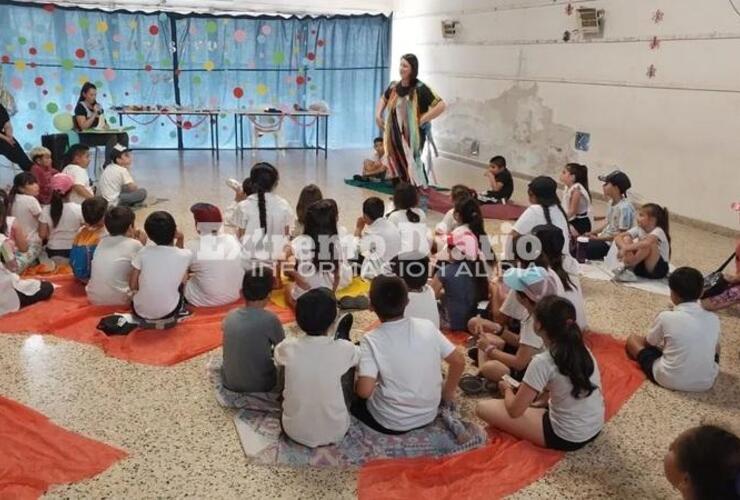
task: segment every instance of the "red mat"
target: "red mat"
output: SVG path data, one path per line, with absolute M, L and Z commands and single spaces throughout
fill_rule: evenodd
M 540 478 L 564 456 L 563 452 L 544 449 L 495 430 L 490 430 L 491 440 L 486 447 L 458 455 L 440 459 L 394 459 L 372 462 L 361 469 L 358 478 L 358 495 L 361 500 L 423 498 L 445 499 L 450 498 L 483 499 L 499 498 L 514 493 Z M 636 391 L 645 379 L 637 364 L 625 357 L 624 342 L 608 335 L 588 333 L 585 340 L 599 363 L 606 408 L 606 418 L 611 418 Z M 454 343 L 464 342 L 464 335 L 457 332 L 448 335 Z
M 61 428 L 50 421 L 43 415 L 23 405 L 0 396 L 0 499 L 36 499 L 49 489 L 51 485 L 77 482 L 94 476 L 104 471 L 116 462 L 126 457 L 125 452 L 102 443 Z
M 517 220 L 522 213 L 526 210 L 526 207 L 511 203 L 506 204 L 486 204 L 480 205 L 481 211 L 484 218 L 506 220 Z M 449 209 L 453 208 L 453 204 L 448 193 L 442 192 L 427 188 L 426 193 L 428 197 L 428 208 L 445 214 Z
M 50 300 L 2 317 L 0 329 L 3 333 L 35 333 L 50 334 L 66 339 L 99 346 L 109 356 L 129 361 L 153 365 L 172 365 L 216 348 L 222 344 L 221 321 L 230 310 L 239 307 L 239 303 L 215 308 L 195 308 L 193 315 L 172 329 L 166 330 L 137 330 L 126 336 L 107 336 L 96 329 L 100 317 L 122 311 L 122 307 L 92 306 L 87 302 L 84 287 L 71 276 L 58 276 L 51 279 L 58 287 Z M 271 305 L 266 308 L 277 314 L 282 323 L 294 322 L 293 311 Z

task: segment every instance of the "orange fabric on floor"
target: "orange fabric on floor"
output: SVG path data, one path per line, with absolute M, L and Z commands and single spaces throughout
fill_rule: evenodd
M 125 312 L 125 308 L 89 305 L 86 298 L 84 287 L 71 276 L 57 276 L 50 280 L 58 287 L 50 300 L 2 317 L 0 321 L 0 330 L 4 333 L 37 333 L 50 334 L 69 340 L 98 345 L 109 356 L 129 361 L 153 365 L 172 365 L 216 348 L 222 344 L 221 322 L 227 313 L 240 305 L 239 303 L 215 308 L 195 308 L 193 315 L 172 329 L 166 330 L 146 330 L 138 329 L 125 336 L 107 336 L 95 328 L 103 316 L 117 312 Z M 267 309 L 275 313 L 283 324 L 294 321 L 294 313 L 288 309 L 268 305 Z
M 448 498 L 484 499 L 499 498 L 514 493 L 542 476 L 563 457 L 565 453 L 541 448 L 530 443 L 491 429 L 491 441 L 485 447 L 458 455 L 437 459 L 394 459 L 372 462 L 361 468 L 358 478 L 358 495 L 361 500 L 423 498 L 443 499 Z M 624 350 L 624 342 L 605 334 L 588 333 L 585 340 L 598 361 L 606 405 L 606 417 L 611 418 L 642 384 L 644 377 L 637 364 L 628 359 Z M 459 340 L 462 335 L 454 331 L 451 340 Z
M 94 476 L 104 471 L 117 461 L 125 458 L 127 454 L 123 451 L 64 429 L 56 425 L 43 415 L 23 405 L 0 396 L 0 498 L 27 499 L 35 499 L 47 491 L 51 485 L 77 482 Z

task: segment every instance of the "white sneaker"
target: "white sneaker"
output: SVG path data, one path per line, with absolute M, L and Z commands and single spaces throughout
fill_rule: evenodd
M 225 182 L 226 185 L 233 190 L 238 193 L 242 191 L 242 185 L 236 179 L 232 178 L 228 178 Z
M 613 279 L 618 282 L 634 282 L 638 281 L 638 278 L 632 270 L 623 266 L 619 271 L 620 272 L 615 272 Z

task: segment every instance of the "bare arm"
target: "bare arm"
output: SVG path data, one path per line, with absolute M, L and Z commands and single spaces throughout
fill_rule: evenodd
M 94 197 L 93 193 L 86 187 L 83 185 L 77 184 L 72 187 L 72 191 L 76 194 L 85 199 L 89 199 Z
M 537 396 L 538 392 L 523 382 L 515 394 L 513 390 L 507 383 L 501 382 L 499 386 L 504 394 L 504 401 L 507 412 L 511 418 L 521 417 Z
M 131 182 L 126 184 L 122 186 L 122 191 L 125 192 L 132 192 L 137 190 L 138 186 L 135 182 Z
M 489 359 L 493 360 L 497 360 L 509 367 L 519 371 L 525 369 L 536 352 L 536 350 L 529 346 L 520 344 L 515 355 L 509 354 L 499 350 L 493 350 L 489 356 Z
M 131 273 L 129 280 L 129 287 L 132 292 L 137 292 L 139 288 L 139 284 L 140 270 L 134 268 Z
M 20 252 L 24 252 L 28 251 L 29 245 L 28 241 L 27 236 L 23 230 L 20 226 L 14 223 L 12 230 L 13 235 L 13 239 L 16 247 Z
M 447 376 L 445 380 L 442 392 L 442 399 L 446 401 L 452 401 L 455 397 L 456 388 L 465 368 L 465 357 L 460 350 L 456 349 L 445 359 L 449 366 Z
M 420 118 L 419 123 L 420 126 L 430 122 L 441 115 L 446 109 L 446 104 L 443 100 L 439 100 L 437 104 L 432 107 Z
M 14 144 L 15 140 L 13 136 L 13 130 L 12 125 L 9 120 L 3 128 L 0 134 L 0 139 L 4 140 L 10 144 Z
M 376 123 L 379 129 L 383 129 L 385 126 L 384 117 L 384 113 L 386 106 L 387 102 L 384 96 L 381 96 L 376 106 L 375 117 Z
M 50 229 L 48 224 L 44 223 L 39 223 L 39 234 L 40 238 L 44 241 L 48 240 L 50 233 Z
M 358 397 L 362 399 L 368 399 L 373 394 L 376 384 L 376 379 L 369 377 L 364 377 L 360 376 L 357 380 L 355 386 L 355 391 Z

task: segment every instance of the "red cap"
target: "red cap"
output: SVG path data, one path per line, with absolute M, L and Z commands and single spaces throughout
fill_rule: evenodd
M 219 208 L 214 205 L 207 203 L 197 203 L 190 207 L 190 210 L 193 214 L 196 223 L 222 223 L 223 221 Z

